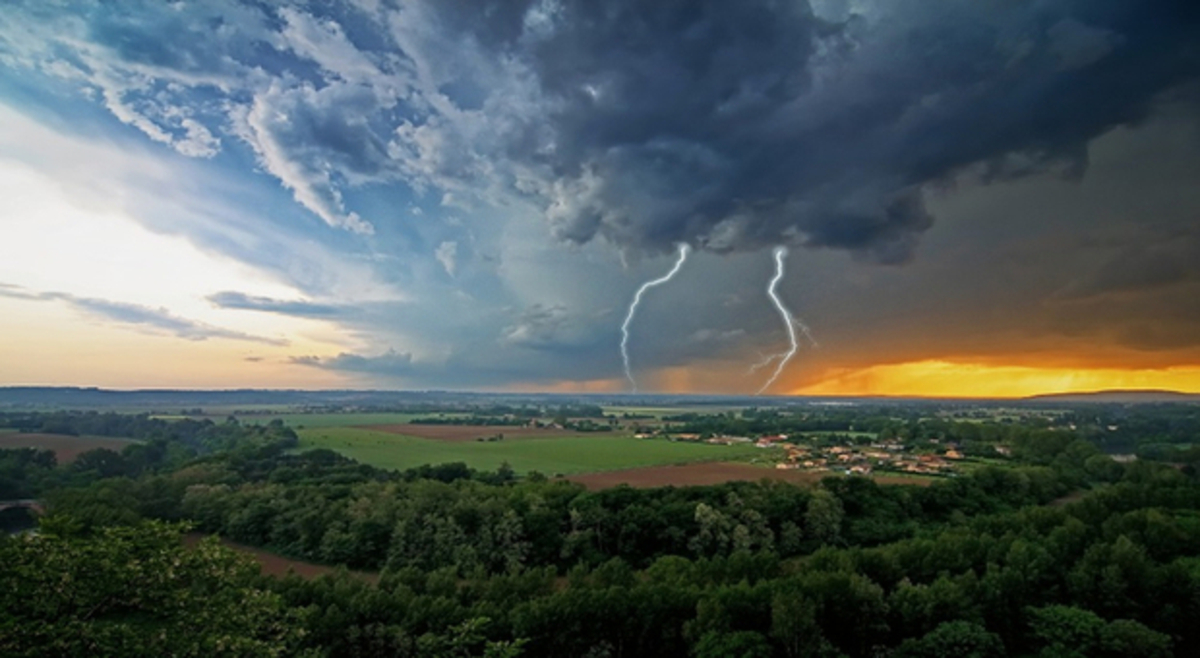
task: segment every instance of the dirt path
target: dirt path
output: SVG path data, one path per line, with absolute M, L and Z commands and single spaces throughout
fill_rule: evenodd
M 286 558 L 266 550 L 245 545 L 221 538 L 222 545 L 253 557 L 260 566 L 263 574 L 281 578 L 292 571 L 306 580 L 333 573 L 338 569 L 335 567 Z M 192 531 L 184 536 L 185 545 L 191 547 L 197 545 L 207 534 Z M 375 572 L 367 572 L 351 571 L 350 574 L 371 583 L 377 583 L 380 575 Z

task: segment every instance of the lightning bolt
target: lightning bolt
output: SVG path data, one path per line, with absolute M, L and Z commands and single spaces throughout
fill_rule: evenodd
M 797 336 L 797 328 L 811 342 L 814 347 L 818 345 L 809 328 L 789 311 L 778 296 L 776 289 L 785 272 L 784 262 L 788 252 L 784 246 L 776 247 L 773 253 L 776 265 L 776 271 L 767 288 L 767 294 L 776 308 L 784 322 L 788 335 L 790 348 L 786 351 L 765 357 L 759 362 L 750 368 L 750 373 L 777 361 L 776 366 L 770 377 L 757 392 L 761 395 L 774 383 L 788 363 L 799 349 L 799 342 Z
M 622 337 L 620 346 L 624 366 L 625 374 L 631 385 L 633 394 L 637 392 L 637 384 L 632 374 L 627 347 L 629 336 L 629 328 L 642 297 L 648 289 L 670 281 L 678 272 L 684 263 L 689 252 L 688 244 L 680 244 L 678 257 L 672 269 L 664 276 L 644 283 L 637 291 L 630 305 L 625 319 L 621 327 Z

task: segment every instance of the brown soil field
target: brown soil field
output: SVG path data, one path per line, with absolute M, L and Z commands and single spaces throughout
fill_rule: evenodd
M 605 436 L 609 433 L 579 432 L 568 430 L 511 426 L 489 426 L 414 424 L 396 424 L 392 425 L 355 426 L 359 429 L 378 431 L 427 439 L 455 442 L 473 441 L 481 437 L 486 437 L 502 434 L 506 439 L 529 438 L 543 438 L 577 436 Z
M 711 462 L 682 465 L 650 467 L 575 475 L 569 476 L 568 480 L 584 485 L 588 490 L 600 490 L 623 484 L 636 488 L 648 488 L 666 486 L 696 486 L 719 484 L 732 481 L 757 481 L 765 479 L 801 484 L 813 484 L 828 476 L 835 475 L 825 471 L 807 471 L 766 468 L 737 463 Z M 898 476 L 880 475 L 873 478 L 877 483 L 883 485 L 897 484 L 904 485 L 927 486 L 932 482 L 926 479 Z
M 55 452 L 58 463 L 63 464 L 73 462 L 81 453 L 99 448 L 106 448 L 117 451 L 134 442 L 131 440 L 106 437 L 84 437 L 50 434 L 28 433 L 1 433 L 0 438 L 0 449 L 29 448 L 47 449 Z
M 894 475 L 879 474 L 870 476 L 877 484 L 884 485 L 902 485 L 927 487 L 937 481 L 937 477 Z
M 277 577 L 284 577 L 291 571 L 305 579 L 311 579 L 335 572 L 335 567 L 286 558 L 266 550 L 244 545 L 222 538 L 220 538 L 222 545 L 250 556 L 259 564 L 262 574 Z M 190 532 L 185 535 L 183 539 L 185 546 L 194 547 L 207 535 L 199 532 Z M 379 573 L 350 571 L 351 575 L 373 583 L 378 581 Z

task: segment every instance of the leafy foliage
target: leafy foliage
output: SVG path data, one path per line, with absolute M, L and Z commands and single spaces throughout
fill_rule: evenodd
M 249 560 L 209 540 L 194 549 L 185 549 L 180 540 L 180 527 L 150 521 L 139 526 L 105 528 L 87 539 L 55 534 L 28 535 L 0 541 L 0 610 L 0 652 L 7 656 L 113 656 L 128 655 L 265 657 L 296 654 L 303 634 L 303 611 L 286 609 L 280 596 L 255 585 L 257 569 Z

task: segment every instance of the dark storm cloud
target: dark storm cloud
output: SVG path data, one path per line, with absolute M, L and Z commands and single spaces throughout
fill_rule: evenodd
M 1146 119 L 1162 95 L 1200 76 L 1200 8 L 1190 0 L 907 0 L 716 1 L 450 0 L 440 2 L 323 4 L 305 8 L 227 2 L 211 7 L 93 3 L 86 30 L 55 45 L 79 62 L 41 46 L 55 31 L 11 40 L 19 62 L 90 82 L 116 117 L 189 155 L 212 156 L 222 148 L 221 132 L 238 137 L 303 206 L 332 226 L 370 235 L 380 218 L 363 217 L 343 191 L 393 183 L 473 208 L 471 195 L 506 208 L 513 192 L 535 202 L 558 237 L 577 244 L 601 237 L 629 251 L 669 252 L 678 241 L 716 252 L 747 251 L 781 243 L 845 249 L 884 262 L 904 262 L 934 220 L 925 193 L 968 170 L 985 182 L 1051 172 L 1077 179 L 1087 170 L 1089 141 L 1116 126 Z
M 1067 300 L 1111 297 L 1115 295 L 1138 295 L 1200 282 L 1200 228 L 1194 226 L 1178 228 L 1167 236 L 1148 235 L 1141 244 L 1127 245 L 1088 278 L 1070 285 L 1059 296 Z
M 214 338 L 246 341 L 272 345 L 287 345 L 288 341 L 246 334 L 242 332 L 225 329 L 174 315 L 165 309 L 95 298 L 82 297 L 62 292 L 32 292 L 18 286 L 0 284 L 0 297 L 33 301 L 55 301 L 62 302 L 82 313 L 105 320 L 149 329 L 170 334 L 187 340 L 198 341 Z
M 1177 1 L 919 2 L 845 3 L 852 11 L 815 14 L 805 2 L 591 2 L 561 1 L 489 3 L 436 3 L 441 26 L 500 58 L 520 62 L 531 72 L 541 94 L 543 117 L 508 136 L 502 156 L 524 168 L 523 188 L 541 197 L 558 236 L 581 243 L 601 236 L 625 247 L 664 251 L 681 240 L 716 251 L 745 250 L 778 243 L 845 248 L 891 263 L 908 259 L 916 239 L 932 222 L 921 190 L 973 166 L 986 181 L 1052 171 L 1077 177 L 1086 169 L 1088 141 L 1115 126 L 1145 119 L 1158 95 L 1200 74 L 1197 3 Z

